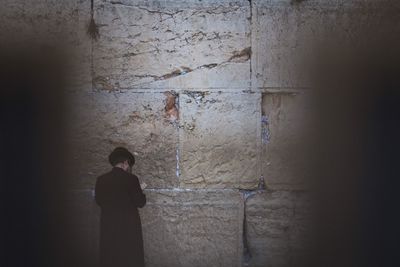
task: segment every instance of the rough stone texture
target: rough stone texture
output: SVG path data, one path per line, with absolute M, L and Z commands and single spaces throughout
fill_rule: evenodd
M 323 41 L 332 38 L 332 40 L 353 41 L 357 40 L 356 33 L 373 25 L 372 16 L 380 1 L 356 0 L 352 1 L 342 0 L 309 0 L 305 1 L 287 0 L 252 0 L 252 48 L 253 52 L 252 63 L 252 87 L 303 87 L 310 86 L 310 79 L 309 64 L 316 52 L 315 48 Z
M 310 171 L 311 151 L 312 129 L 310 95 L 306 93 L 265 93 L 262 99 L 262 139 L 263 143 L 262 156 L 262 174 L 265 180 L 266 186 L 271 189 L 279 190 L 290 189 L 306 189 L 310 180 Z
M 151 188 L 172 188 L 177 184 L 176 169 L 176 155 L 178 132 L 176 127 L 165 112 L 166 100 L 167 96 L 163 93 L 135 93 L 131 92 L 121 93 L 94 92 L 90 93 L 82 93 L 70 94 L 70 105 L 74 107 L 70 114 L 71 125 L 70 137 L 72 177 L 77 177 L 73 184 L 81 188 L 92 188 L 97 176 L 111 169 L 107 159 L 110 152 L 117 146 L 125 146 L 135 154 L 136 163 L 132 171 Z
M 250 252 L 252 256 L 247 266 L 258 267 L 303 266 L 309 243 L 311 230 L 310 201 L 307 193 L 301 192 L 277 191 L 272 192 L 266 191 L 255 195 L 249 198 L 246 203 L 246 217 L 247 235 Z
M 76 236 L 78 249 L 93 259 L 97 258 L 99 217 L 99 210 L 94 201 L 92 191 L 96 177 L 110 169 L 107 156 L 115 146 L 124 146 L 134 152 L 137 160 L 134 171 L 148 186 L 146 206 L 141 211 L 147 267 L 226 266 L 241 266 L 243 250 L 243 232 L 244 206 L 238 188 L 255 189 L 262 174 L 269 190 L 282 190 L 259 192 L 245 201 L 248 246 L 251 254 L 249 266 L 297 266 L 307 252 L 304 241 L 308 238 L 309 208 L 306 193 L 290 191 L 306 188 L 307 134 L 307 105 L 303 94 L 282 93 L 278 91 L 289 86 L 294 91 L 308 85 L 306 74 L 298 70 L 308 70 L 303 58 L 313 52 L 313 42 L 323 39 L 329 31 L 341 32 L 343 39 L 357 38 L 355 33 L 360 25 L 367 27 L 369 13 L 360 7 L 363 0 L 348 1 L 344 0 L 187 0 L 94 0 L 94 18 L 99 28 L 100 37 L 97 41 L 89 39 L 86 32 L 90 16 L 90 0 L 61 0 L 12 1 L 6 0 L 0 10 L 0 37 L 13 35 L 26 40 L 45 40 L 50 43 L 76 49 L 81 53 L 72 53 L 73 62 L 81 62 L 80 69 L 73 65 L 71 75 L 81 87 L 69 90 L 70 104 L 69 119 L 70 181 L 74 189 L 69 196 L 71 235 Z M 265 87 L 274 87 L 275 93 L 262 93 Z
M 250 10 L 249 1 L 243 0 L 227 0 L 219 1 L 211 0 L 197 1 L 193 0 L 187 1 L 170 0 L 164 1 L 147 1 L 137 0 L 105 1 L 97 0 L 95 4 L 96 10 L 95 16 L 100 30 L 100 39 L 94 43 L 94 84 L 97 89 L 114 90 L 122 88 L 128 89 L 135 88 L 248 88 L 250 79 Z
M 259 138 L 260 94 L 252 93 L 229 93 L 207 92 L 192 92 L 180 93 L 180 109 L 181 115 L 180 126 L 180 167 L 181 173 L 180 178 L 181 186 L 191 188 L 256 188 L 260 175 L 258 166 L 258 142 Z
M 147 198 L 147 205 L 140 210 L 143 229 L 145 258 L 146 266 L 157 267 L 167 267 L 171 266 L 182 267 L 191 266 L 195 267 L 212 266 L 241 266 L 242 244 L 243 202 L 238 192 L 231 190 L 204 191 L 200 190 L 193 191 L 183 190 L 145 190 Z

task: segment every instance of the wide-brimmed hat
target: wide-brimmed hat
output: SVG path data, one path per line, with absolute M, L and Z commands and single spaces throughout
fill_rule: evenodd
M 128 160 L 128 164 L 132 167 L 135 163 L 135 159 L 133 154 L 129 152 L 126 148 L 122 147 L 116 147 L 111 153 L 108 158 L 111 165 L 114 166 L 119 163 L 123 162 L 126 160 Z

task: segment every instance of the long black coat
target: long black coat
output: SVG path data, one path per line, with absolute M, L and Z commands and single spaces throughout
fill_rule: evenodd
M 146 202 L 146 197 L 143 193 L 137 177 L 115 166 L 111 171 L 97 178 L 95 190 L 95 197 L 97 204 L 101 207 L 100 246 L 100 266 L 105 267 L 144 267 L 144 257 L 142 231 L 140 216 L 137 208 L 143 207 Z

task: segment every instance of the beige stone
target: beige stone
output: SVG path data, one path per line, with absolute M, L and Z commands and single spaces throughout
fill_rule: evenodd
M 331 40 L 340 44 L 344 42 L 353 42 L 357 40 L 357 33 L 363 33 L 359 30 L 365 30 L 366 25 L 373 25 L 374 11 L 379 5 L 379 1 L 357 0 L 353 1 L 339 0 L 328 1 L 322 0 L 303 1 L 289 0 L 252 0 L 252 48 L 253 52 L 252 63 L 252 87 L 306 87 L 311 85 L 312 73 L 312 64 L 317 51 L 316 48 L 325 49 L 324 42 Z
M 168 188 L 175 187 L 177 183 L 176 168 L 176 155 L 178 132 L 173 120 L 166 113 L 165 108 L 168 97 L 163 93 L 137 93 L 131 92 L 122 93 L 92 92 L 88 93 L 70 93 L 70 108 L 69 117 L 70 125 L 69 138 L 71 154 L 70 159 L 71 179 L 76 178 L 73 182 L 78 187 L 93 187 L 97 176 L 111 169 L 107 159 L 110 152 L 117 146 L 125 146 L 135 155 L 136 161 L 133 171 L 139 178 L 140 182 L 145 182 L 149 188 Z
M 269 93 L 263 94 L 262 107 L 262 139 L 263 143 L 262 156 L 262 174 L 265 180 L 266 186 L 271 189 L 279 190 L 284 189 L 304 189 L 308 188 L 311 176 L 311 168 L 313 161 L 311 156 L 313 131 L 312 122 L 312 109 L 310 93 L 302 92 L 297 93 Z
M 231 0 L 217 1 L 179 1 L 175 0 L 159 1 L 140 1 L 134 0 L 112 1 L 99 1 L 95 2 L 96 10 L 95 18 L 100 30 L 100 39 L 94 43 L 93 53 L 94 67 L 94 84 L 97 89 L 115 90 L 123 88 L 127 89 L 136 88 L 247 88 L 250 83 L 250 24 L 249 20 L 250 12 L 249 2 L 245 0 L 235 1 Z
M 249 198 L 246 203 L 246 218 L 247 236 L 248 244 L 251 256 L 248 266 L 255 267 L 267 267 L 272 266 L 276 267 L 285 266 L 304 266 L 302 261 L 306 260 L 309 243 L 311 239 L 311 223 L 310 202 L 307 193 L 301 192 L 277 191 L 266 191 L 255 195 Z
M 260 175 L 258 161 L 259 127 L 260 111 L 259 106 L 261 94 L 237 92 L 239 93 L 198 92 L 193 91 L 180 93 L 180 110 L 181 114 L 180 125 L 180 183 L 182 187 L 191 188 L 256 188 Z
M 191 266 L 195 267 L 210 266 L 232 267 L 241 266 L 242 246 L 243 204 L 239 193 L 232 190 L 216 190 L 212 191 L 200 190 L 193 191 L 185 190 L 145 190 L 147 201 L 146 206 L 140 210 L 144 239 L 145 262 L 147 267 L 167 267 L 171 266 L 182 267 Z

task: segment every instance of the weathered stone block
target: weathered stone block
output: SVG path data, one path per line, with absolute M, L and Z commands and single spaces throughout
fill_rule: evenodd
M 309 93 L 269 93 L 263 94 L 262 103 L 262 139 L 263 143 L 262 156 L 262 171 L 267 187 L 274 190 L 295 189 L 304 189 L 308 187 L 312 173 L 311 172 L 312 160 L 311 156 L 312 142 L 312 114 Z
M 171 266 L 182 267 L 191 266 L 195 267 L 210 266 L 218 266 L 222 267 L 241 266 L 243 213 L 243 203 L 239 193 L 232 190 L 209 191 L 201 190 L 192 191 L 188 190 L 145 190 L 147 201 L 146 206 L 140 210 L 144 239 L 145 262 L 147 267 L 167 267 Z
M 100 39 L 94 43 L 93 53 L 94 67 L 94 84 L 97 89 L 114 90 L 118 89 L 143 88 L 246 88 L 250 85 L 250 25 L 249 21 L 250 11 L 249 1 L 243 0 L 231 0 L 217 1 L 213 0 L 197 1 L 179 1 L 175 0 L 157 1 L 126 0 L 120 1 L 99 1 L 95 2 L 96 12 L 95 16 L 100 30 Z
M 181 92 L 180 97 L 181 126 L 180 131 L 180 183 L 182 187 L 193 188 L 253 188 L 257 186 L 259 175 L 258 161 L 259 157 L 258 148 L 259 139 L 260 94 L 252 93 L 195 92 Z
M 71 160 L 70 165 L 72 169 L 71 175 L 79 179 L 73 182 L 79 187 L 93 187 L 97 176 L 111 169 L 107 158 L 110 152 L 117 146 L 125 146 L 135 154 L 136 163 L 132 171 L 151 188 L 166 188 L 175 187 L 177 183 L 176 168 L 176 155 L 178 132 L 173 120 L 173 115 L 166 112 L 167 96 L 163 93 L 141 93 L 135 92 L 120 93 L 93 92 L 69 94 L 71 99 L 70 123 Z M 175 108 L 174 97 L 169 104 Z
M 274 191 L 276 192 L 266 191 L 255 195 L 249 198 L 246 202 L 246 216 L 247 236 L 248 244 L 251 256 L 248 266 L 255 267 L 267 267 L 272 266 L 276 267 L 283 266 L 304 266 L 302 261 L 306 260 L 309 243 L 306 241 L 311 240 L 310 230 L 311 226 L 311 216 L 310 203 L 306 193 L 302 192 Z
M 332 40 L 339 44 L 343 42 L 351 42 L 357 40 L 357 33 L 364 29 L 366 25 L 370 25 L 377 6 L 379 6 L 379 1 L 357 0 L 352 1 L 340 0 L 327 1 L 323 0 L 309 0 L 305 1 L 287 0 L 252 0 L 252 47 L 253 51 L 252 62 L 252 86 L 257 87 L 303 87 L 310 86 L 311 65 L 318 48 L 324 50 L 323 41 Z

